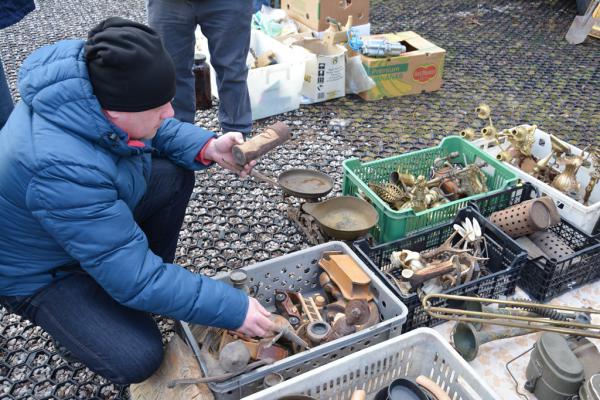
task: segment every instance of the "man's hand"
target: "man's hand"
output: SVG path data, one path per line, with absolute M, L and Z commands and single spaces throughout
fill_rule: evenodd
M 244 322 L 241 327 L 237 329 L 237 331 L 251 337 L 257 336 L 262 337 L 268 332 L 273 330 L 274 326 L 272 321 L 269 319 L 270 313 L 254 298 L 250 297 L 248 309 Z
M 244 142 L 243 135 L 238 132 L 229 132 L 211 141 L 208 145 L 204 153 L 204 157 L 217 163 L 222 167 L 237 173 L 242 177 L 247 177 L 251 169 L 256 165 L 256 161 L 254 160 L 242 167 L 237 165 L 234 160 L 231 150 L 234 145 L 241 144 Z M 239 169 L 236 170 L 230 167 L 236 167 Z

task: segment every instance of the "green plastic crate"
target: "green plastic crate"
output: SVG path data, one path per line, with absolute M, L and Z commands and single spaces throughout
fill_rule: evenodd
M 372 203 L 379 215 L 378 225 L 372 229 L 371 234 L 378 243 L 385 243 L 401 238 L 416 231 L 443 223 L 454 218 L 458 210 L 464 207 L 468 201 L 493 193 L 500 191 L 516 184 L 518 180 L 517 176 L 494 158 L 458 136 L 450 136 L 443 139 L 438 146 L 384 159 L 361 163 L 359 159 L 348 159 L 343 162 L 344 171 L 343 188 L 343 194 L 363 197 Z M 402 171 L 410 173 L 416 176 L 421 175 L 427 177 L 435 159 L 440 157 L 444 157 L 457 150 L 461 155 L 451 161 L 462 165 L 483 161 L 489 164 L 482 169 L 487 177 L 488 192 L 453 201 L 437 207 L 416 213 L 412 209 L 399 211 L 394 210 L 368 187 L 368 182 L 374 182 L 379 183 L 388 182 L 391 173 L 401 167 Z

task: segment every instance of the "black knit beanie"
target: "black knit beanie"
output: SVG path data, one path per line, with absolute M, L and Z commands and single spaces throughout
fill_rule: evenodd
M 175 94 L 175 68 L 171 58 L 165 49 L 158 34 L 148 26 L 118 17 L 114 17 L 104 20 L 89 32 L 85 48 L 85 56 L 94 93 L 105 110 L 135 112 L 148 110 L 163 105 L 172 100 Z

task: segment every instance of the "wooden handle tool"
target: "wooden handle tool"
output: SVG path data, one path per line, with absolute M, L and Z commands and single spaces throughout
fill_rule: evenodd
M 248 164 L 251 161 L 260 157 L 276 147 L 284 143 L 291 138 L 289 127 L 284 122 L 276 122 L 276 123 L 267 127 L 265 131 L 241 144 L 232 147 L 232 151 L 233 157 L 236 163 L 241 166 Z

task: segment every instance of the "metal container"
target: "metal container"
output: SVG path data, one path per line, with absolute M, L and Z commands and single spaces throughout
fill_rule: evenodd
M 551 400 L 568 400 L 577 394 L 584 380 L 584 371 L 583 366 L 570 349 L 566 339 L 557 333 L 543 333 L 538 340 L 530 358 L 526 371 L 527 382 L 525 384 L 525 388 L 536 395 L 538 399 Z
M 547 231 L 560 238 L 563 243 L 575 252 L 571 254 L 562 254 L 554 251 L 559 248 L 541 249 L 555 255 L 545 255 L 528 259 L 526 265 L 522 268 L 519 280 L 519 286 L 533 298 L 541 302 L 545 302 L 561 294 L 588 283 L 600 279 L 600 242 L 597 237 L 593 237 L 583 232 L 579 225 L 575 226 L 562 218 L 559 224 L 548 229 Z M 503 192 L 486 196 L 477 200 L 472 203 L 480 212 L 484 216 L 489 216 L 494 212 L 536 197 L 536 189 L 531 184 L 527 183 L 522 186 L 509 189 Z
M 529 200 L 512 206 L 503 210 L 497 211 L 490 215 L 489 219 L 496 225 L 511 237 L 515 238 L 531 234 L 548 228 L 560 222 L 560 216 L 554 204 L 550 198 L 546 197 L 542 197 Z
M 600 400 L 600 374 L 595 374 L 588 379 L 580 388 L 579 392 L 580 400 Z

